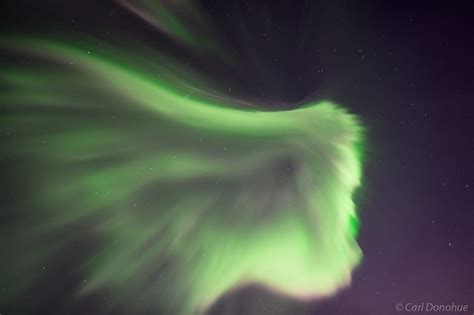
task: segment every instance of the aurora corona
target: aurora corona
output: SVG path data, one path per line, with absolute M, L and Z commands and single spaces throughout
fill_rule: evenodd
M 80 44 L 30 38 L 5 41 L 11 50 L 41 61 L 40 66 L 11 66 L 1 73 L 1 80 L 8 87 L 1 92 L 1 127 L 11 132 L 4 145 L 9 148 L 9 158 L 21 162 L 22 195 L 18 196 L 24 219 L 3 229 L 5 259 L 1 262 L 2 280 L 11 288 L 5 298 L 13 300 L 54 271 L 49 268 L 39 275 L 38 270 L 51 265 L 52 258 L 79 242 L 91 242 L 77 263 L 83 277 L 75 289 L 79 298 L 100 290 L 108 291 L 110 308 L 135 309 L 136 299 L 129 298 L 140 296 L 140 305 L 169 314 L 191 314 L 204 312 L 222 295 L 235 287 L 256 283 L 299 300 L 327 296 L 349 283 L 351 272 L 361 259 L 361 252 L 356 242 L 358 219 L 352 197 L 361 180 L 361 149 L 363 145 L 363 129 L 357 117 L 329 101 L 310 103 L 297 109 L 280 111 L 264 111 L 219 101 L 220 97 L 204 92 L 193 95 L 184 89 L 127 62 L 112 50 L 90 51 Z

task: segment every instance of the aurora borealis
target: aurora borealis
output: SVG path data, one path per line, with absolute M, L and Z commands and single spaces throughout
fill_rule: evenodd
M 300 300 L 328 295 L 349 282 L 351 271 L 362 256 L 355 240 L 358 219 L 351 197 L 361 178 L 360 151 L 362 143 L 362 129 L 356 117 L 328 101 L 307 104 L 299 109 L 273 112 L 220 104 L 219 97 L 209 92 L 190 95 L 160 72 L 153 74 L 129 64 L 111 47 L 92 52 L 85 49 L 90 43 L 68 44 L 53 40 L 17 37 L 2 40 L 7 49 L 39 59 L 41 67 L 10 67 L 1 75 L 8 88 L 2 95 L 2 125 L 16 134 L 9 145 L 14 156 L 36 170 L 24 178 L 29 200 L 22 205 L 27 219 L 8 233 L 17 251 L 3 268 L 22 274 L 22 281 L 12 284 L 12 298 L 39 282 L 37 270 L 43 268 L 48 278 L 48 260 L 84 238 L 92 238 L 96 246 L 88 249 L 77 266 L 82 270 L 84 279 L 75 289 L 79 297 L 100 290 L 111 292 L 108 308 L 134 311 L 137 307 L 126 298 L 133 295 L 141 295 L 141 306 L 153 311 L 180 314 L 203 313 L 224 293 L 238 286 L 257 283 Z M 38 247 L 35 240 L 49 238 L 53 241 Z M 54 236 L 59 230 L 63 233 L 60 240 Z M 166 285 L 165 293 L 159 285 Z
M 86 254 L 81 265 L 86 280 L 78 288 L 78 295 L 104 288 L 112 292 L 112 307 L 131 308 L 126 297 L 140 291 L 151 310 L 156 305 L 172 312 L 187 314 L 204 311 L 221 295 L 234 287 L 256 282 L 293 297 L 306 299 L 330 294 L 350 281 L 350 272 L 362 256 L 355 240 L 358 219 L 351 197 L 361 178 L 360 151 L 363 130 L 355 117 L 330 102 L 314 103 L 295 110 L 273 112 L 234 108 L 186 96 L 141 72 L 113 59 L 113 54 L 97 56 L 75 46 L 40 40 L 11 40 L 10 45 L 43 58 L 42 69 L 11 70 L 4 73 L 3 78 L 11 88 L 1 98 L 6 101 L 1 123 L 16 132 L 15 142 L 9 143 L 20 158 L 36 165 L 35 177 L 26 176 L 31 187 L 30 200 L 23 206 L 28 209 L 40 206 L 25 223 L 32 228 L 26 233 L 15 235 L 13 242 L 36 259 L 19 268 L 24 276 L 45 264 L 49 256 L 87 235 L 101 244 Z M 68 229 L 63 238 L 52 243 L 40 250 L 34 248 L 32 240 L 47 237 L 63 229 Z M 166 283 L 167 292 L 163 293 L 156 289 L 155 281 Z M 21 286 L 28 286 L 36 280 L 32 273 Z
M 0 315 L 323 315 L 400 315 L 400 306 L 465 304 L 472 313 L 473 280 L 472 222 L 473 186 L 472 87 L 472 12 L 458 3 L 433 4 L 363 1 L 314 1 L 110 0 L 56 1 L 7 0 L 0 12 Z

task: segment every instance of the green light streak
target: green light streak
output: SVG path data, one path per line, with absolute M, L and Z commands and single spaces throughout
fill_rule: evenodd
M 141 295 L 140 304 L 174 313 L 187 314 L 204 311 L 224 293 L 237 286 L 256 282 L 276 291 L 300 299 L 329 295 L 349 283 L 351 272 L 361 258 L 361 252 L 355 240 L 359 223 L 352 199 L 353 192 L 360 184 L 363 129 L 355 116 L 328 101 L 311 104 L 295 110 L 271 112 L 234 108 L 184 94 L 165 81 L 120 61 L 112 51 L 100 55 L 75 46 L 40 40 L 10 40 L 9 45 L 21 52 L 44 59 L 41 66 L 14 67 L 3 72 L 0 78 L 9 88 L 1 92 L 1 127 L 13 133 L 1 139 L 9 149 L 1 156 L 26 161 L 28 165 L 20 175 L 26 189 L 18 198 L 19 220 L 1 232 L 8 236 L 3 245 L 8 258 L 1 262 L 0 269 L 16 275 L 22 273 L 21 281 L 9 274 L 2 274 L 2 280 L 10 289 L 10 298 L 15 298 L 42 278 L 39 272 L 48 259 L 86 236 L 96 242 L 79 263 L 81 274 L 88 280 L 77 285 L 78 296 L 105 289 L 111 294 L 110 307 L 134 309 L 136 302 L 129 297 Z
M 219 54 L 223 53 L 216 39 L 212 26 L 208 24 L 208 20 L 204 12 L 200 8 L 198 4 L 193 1 L 186 0 L 182 1 L 161 1 L 139 0 L 129 1 L 131 0 L 117 0 L 118 3 L 140 18 L 166 35 L 170 38 L 187 47 L 192 49 L 212 51 Z

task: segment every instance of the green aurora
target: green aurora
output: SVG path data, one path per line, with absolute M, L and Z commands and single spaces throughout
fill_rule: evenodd
M 356 242 L 358 219 L 352 196 L 361 181 L 361 151 L 364 131 L 357 117 L 329 101 L 310 103 L 297 109 L 281 111 L 266 111 L 250 108 L 205 91 L 190 92 L 190 88 L 133 64 L 109 46 L 100 51 L 88 51 L 89 44 L 29 38 L 1 40 L 9 50 L 34 60 L 26 65 L 13 64 L 2 71 L 0 78 L 6 89 L 2 89 L 0 125 L 7 134 L 2 137 L 2 160 L 15 161 L 15 171 L 22 188 L 15 202 L 15 214 L 5 214 L 6 222 L 2 227 L 2 242 L 1 281 L 8 290 L 2 296 L 5 301 L 16 300 L 54 273 L 55 259 L 80 243 L 93 244 L 81 247 L 82 253 L 75 263 L 80 278 L 75 289 L 78 298 L 99 292 L 107 292 L 109 307 L 134 310 L 139 306 L 165 314 L 201 314 L 224 294 L 237 287 L 256 283 L 280 294 L 303 300 L 330 295 L 350 282 L 351 272 L 361 259 L 361 251 Z

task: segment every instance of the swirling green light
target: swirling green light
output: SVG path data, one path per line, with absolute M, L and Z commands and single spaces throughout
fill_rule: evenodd
M 139 304 L 173 313 L 187 314 L 204 311 L 224 293 L 238 286 L 255 282 L 287 295 L 302 299 L 328 295 L 349 282 L 351 272 L 361 258 L 361 252 L 355 240 L 358 222 L 352 196 L 361 179 L 360 148 L 363 142 L 363 129 L 355 116 L 327 101 L 311 104 L 295 110 L 270 112 L 231 107 L 191 96 L 138 68 L 129 66 L 111 51 L 98 54 L 79 47 L 56 42 L 29 39 L 9 41 L 9 46 L 42 60 L 40 66 L 10 67 L 0 77 L 9 87 L 1 93 L 1 126 L 12 133 L 2 139 L 10 157 L 28 163 L 20 175 L 26 189 L 18 196 L 21 219 L 3 230 L 7 237 L 4 246 L 9 258 L 2 262 L 3 280 L 12 287 L 10 298 L 14 298 L 49 274 L 40 275 L 39 270 L 54 256 L 86 236 L 93 239 L 96 245 L 89 247 L 79 263 L 84 282 L 77 284 L 77 294 L 81 296 L 105 289 L 112 295 L 109 307 L 134 308 Z M 22 273 L 21 281 L 8 275 Z M 134 302 L 133 296 L 141 296 L 140 302 Z

